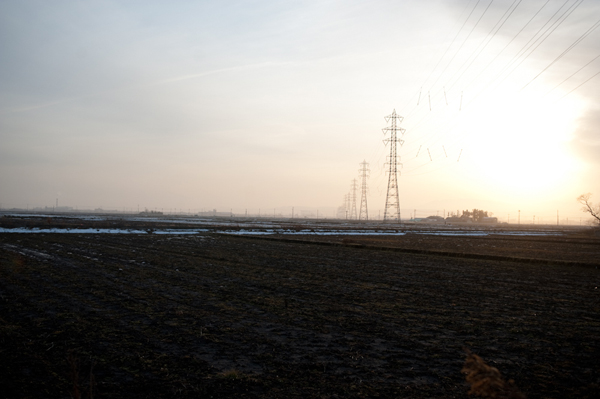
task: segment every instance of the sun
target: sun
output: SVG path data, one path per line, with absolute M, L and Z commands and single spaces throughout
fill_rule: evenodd
M 484 186 L 502 195 L 516 197 L 546 196 L 552 195 L 564 189 L 577 169 L 578 163 L 574 156 L 568 152 L 568 144 L 571 139 L 580 108 L 577 100 L 559 102 L 547 100 L 536 94 L 520 95 L 504 92 L 474 108 L 469 114 L 471 118 L 465 118 L 464 128 L 468 131 L 468 141 L 472 172 Z

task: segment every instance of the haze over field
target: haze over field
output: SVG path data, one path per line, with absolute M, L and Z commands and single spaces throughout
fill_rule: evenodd
M 369 214 L 374 218 L 384 208 L 387 186 L 384 117 L 395 110 L 405 118 L 399 182 L 402 217 L 408 217 L 416 208 L 419 216 L 475 208 L 492 211 L 501 220 L 532 220 L 554 223 L 559 209 L 561 221 L 585 218 L 575 197 L 593 191 L 593 202 L 600 202 L 600 1 L 588 0 L 493 1 L 489 0 L 421 1 L 232 1 L 224 2 L 34 1 L 0 2 L 0 205 L 4 208 L 63 205 L 84 208 L 222 210 L 291 214 L 291 207 L 320 209 L 321 215 L 333 216 L 364 159 L 370 164 Z

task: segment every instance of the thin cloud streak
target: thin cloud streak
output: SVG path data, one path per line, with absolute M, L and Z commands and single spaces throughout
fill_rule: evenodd
M 292 62 L 263 62 L 260 63 L 217 69 L 194 74 L 184 75 L 177 77 L 170 78 L 166 79 L 156 82 L 156 84 L 165 84 L 198 78 L 222 73 L 226 72 L 239 71 L 254 69 L 277 67 L 287 66 L 295 64 Z
M 255 69 L 266 68 L 289 66 L 295 64 L 292 62 L 264 62 L 262 63 L 250 64 L 218 69 L 192 74 L 169 78 L 157 81 L 153 83 L 133 85 L 124 87 L 106 90 L 60 100 L 52 101 L 47 103 L 24 106 L 16 108 L 7 108 L 0 111 L 0 115 L 5 115 L 19 113 L 46 108 L 78 101 L 85 99 L 109 94 L 120 93 L 132 90 L 137 90 L 145 88 L 183 81 L 201 78 L 207 76 L 223 73 Z

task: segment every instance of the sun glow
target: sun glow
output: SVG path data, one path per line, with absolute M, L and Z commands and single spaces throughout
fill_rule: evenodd
M 472 153 L 470 159 L 472 170 L 483 186 L 502 196 L 521 197 L 536 197 L 552 195 L 564 190 L 578 166 L 576 159 L 568 151 L 568 143 L 571 139 L 579 109 L 576 99 L 569 102 L 543 101 L 539 96 L 511 95 L 506 94 L 491 101 L 486 101 L 485 105 L 474 107 L 466 124 Z

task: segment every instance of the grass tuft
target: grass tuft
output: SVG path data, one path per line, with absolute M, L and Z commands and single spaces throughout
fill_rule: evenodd
M 240 371 L 234 369 L 230 369 L 218 374 L 219 377 L 224 379 L 235 380 L 242 379 L 243 377 L 243 373 L 239 372 Z
M 513 380 L 505 381 L 502 377 L 498 369 L 490 366 L 485 363 L 482 358 L 477 355 L 467 351 L 467 356 L 464 367 L 461 371 L 466 374 L 466 381 L 470 384 L 471 388 L 468 394 L 475 395 L 485 398 L 500 399 L 526 399 L 526 396 L 517 389 Z

